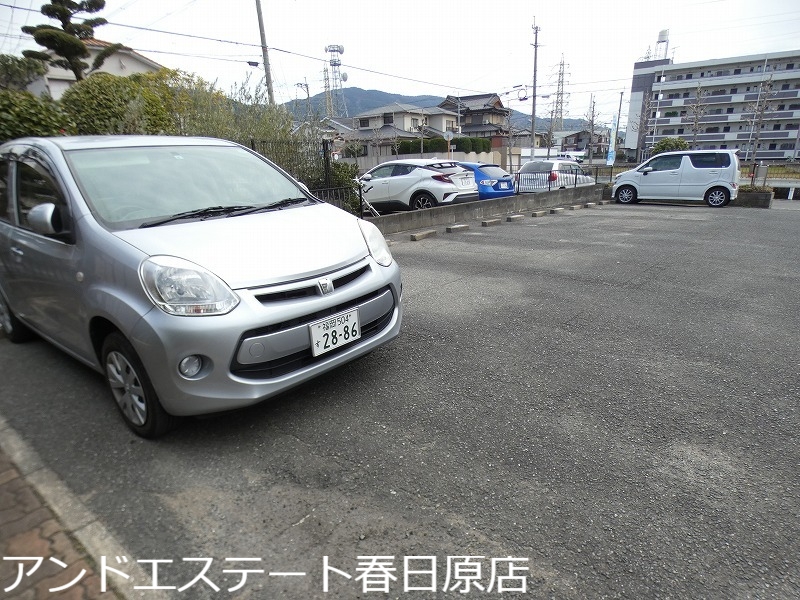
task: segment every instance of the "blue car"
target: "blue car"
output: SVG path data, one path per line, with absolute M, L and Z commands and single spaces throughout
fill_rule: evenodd
M 473 171 L 475 175 L 475 180 L 478 185 L 479 198 L 480 200 L 497 198 L 514 195 L 515 190 L 513 177 L 499 166 L 494 164 L 465 162 L 457 163 L 462 167 Z

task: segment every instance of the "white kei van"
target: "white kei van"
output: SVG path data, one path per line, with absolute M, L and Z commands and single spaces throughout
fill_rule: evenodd
M 612 193 L 617 202 L 625 204 L 634 203 L 640 200 L 682 200 L 705 201 L 710 207 L 722 207 L 737 197 L 740 174 L 740 163 L 735 150 L 698 150 L 668 152 L 656 155 L 632 170 L 626 171 L 616 176 Z

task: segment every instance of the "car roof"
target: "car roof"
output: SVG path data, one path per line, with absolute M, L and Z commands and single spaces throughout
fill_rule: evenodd
M 444 159 L 433 158 L 429 159 L 409 159 L 388 161 L 381 163 L 377 166 L 401 164 L 419 166 L 427 166 L 447 163 L 448 164 L 458 165 L 458 161 L 450 159 Z
M 26 144 L 44 147 L 55 147 L 64 151 L 73 150 L 157 146 L 206 146 L 210 145 L 229 146 L 237 146 L 232 142 L 216 138 L 176 136 L 130 135 L 94 135 L 86 136 L 27 137 L 9 141 L 5 144 Z
M 466 166 L 479 168 L 484 167 L 499 167 L 499 165 L 491 163 L 480 163 L 472 162 L 458 161 L 457 164 Z
M 736 154 L 740 151 L 736 150 L 727 149 L 705 150 L 679 150 L 675 151 L 663 152 L 653 156 L 653 158 L 656 156 L 681 155 L 690 154 L 700 154 L 723 153 L 727 153 Z

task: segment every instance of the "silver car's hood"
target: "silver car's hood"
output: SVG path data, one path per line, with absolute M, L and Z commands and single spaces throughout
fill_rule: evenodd
M 187 221 L 141 229 L 119 231 L 114 234 L 148 255 L 169 255 L 186 259 L 208 269 L 223 280 L 233 289 L 262 286 L 301 279 L 329 272 L 357 261 L 369 253 L 356 217 L 327 204 L 309 205 L 249 215 L 208 219 L 204 221 Z

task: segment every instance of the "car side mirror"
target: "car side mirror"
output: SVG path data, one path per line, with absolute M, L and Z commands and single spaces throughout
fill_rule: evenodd
M 360 179 L 360 181 L 365 182 L 371 181 L 372 177 L 372 175 L 368 173 L 365 173 Z
M 44 203 L 33 207 L 28 213 L 27 220 L 34 232 L 44 235 L 57 235 L 63 233 L 63 224 L 60 212 L 56 205 L 52 203 Z
M 653 169 L 651 166 L 648 166 L 644 168 L 643 167 L 642 172 L 645 176 L 646 175 L 650 172 L 654 170 Z

